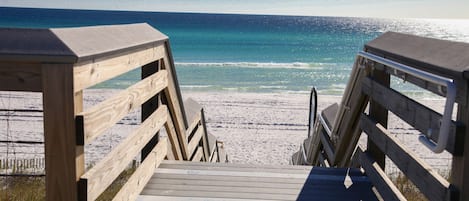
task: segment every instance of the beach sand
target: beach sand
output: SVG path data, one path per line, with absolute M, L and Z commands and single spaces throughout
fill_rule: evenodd
M 250 93 L 228 92 L 198 92 L 182 91 L 183 99 L 192 98 L 204 106 L 208 131 L 224 142 L 225 148 L 231 163 L 265 164 L 288 164 L 292 154 L 298 150 L 301 143 L 307 136 L 309 93 Z M 42 113 L 29 112 L 0 112 L 0 140 L 26 140 L 43 141 Z M 138 109 L 126 117 L 104 135 L 85 147 L 87 164 L 93 164 L 107 153 L 133 129 L 141 123 Z M 418 132 L 403 122 L 398 120 L 395 116 L 390 115 L 388 129 L 411 150 L 438 169 L 443 170 L 450 168 L 451 160 L 451 155 L 446 153 L 440 154 L 433 154 L 417 141 Z M 0 109 L 42 109 L 42 100 L 39 93 L 0 92 Z M 26 158 L 43 157 L 43 145 L 25 145 L 11 144 L 7 147 L 3 142 L 0 146 L 1 158 L 10 158 Z M 85 91 L 85 110 L 119 91 L 116 90 L 92 89 Z M 342 97 L 318 94 L 318 112 L 334 102 L 339 103 Z M 443 108 L 444 100 L 422 100 L 426 105 L 439 111 Z M 361 144 L 366 144 L 366 136 L 362 135 Z

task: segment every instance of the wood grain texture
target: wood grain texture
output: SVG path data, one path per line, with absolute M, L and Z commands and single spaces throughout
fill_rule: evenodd
M 157 131 L 159 131 L 166 121 L 168 117 L 168 112 L 166 106 L 163 105 L 140 125 L 138 129 L 133 132 L 118 145 L 98 163 L 85 173 L 81 178 L 87 182 L 87 200 L 94 200 L 107 188 L 138 154 L 141 150 Z
M 154 170 L 159 166 L 164 159 L 167 153 L 167 138 L 162 138 L 155 147 L 154 149 L 147 157 L 132 175 L 129 179 L 119 191 L 114 198 L 113 201 L 134 201 L 138 196 L 150 179 L 153 174 Z
M 76 150 L 75 146 L 76 142 L 75 127 L 75 106 L 74 104 L 75 96 L 73 92 L 73 73 L 71 65 L 61 64 L 42 64 L 42 73 L 43 77 L 42 82 L 44 118 L 44 133 L 46 164 L 45 172 L 46 174 L 46 200 L 52 201 L 59 200 L 77 200 L 77 186 L 76 177 L 77 173 L 76 162 Z
M 174 155 L 175 160 L 183 160 L 182 154 L 181 151 L 180 143 L 176 132 L 170 115 L 168 115 L 167 121 L 165 124 L 165 129 L 167 133 L 171 146 L 172 152 Z
M 111 56 L 76 64 L 74 68 L 74 74 L 75 78 L 74 85 L 74 90 L 78 91 L 95 85 L 142 66 L 160 59 L 164 57 L 165 48 L 162 44 L 158 46 L 143 49 L 120 53 L 119 55 Z
M 177 75 L 175 71 L 174 64 L 170 50 L 170 46 L 167 41 L 165 44 L 165 56 L 162 60 L 162 69 L 168 70 L 168 87 L 164 91 L 166 98 L 166 103 L 168 106 L 172 119 L 174 123 L 176 132 L 181 146 L 182 154 L 184 160 L 189 160 L 190 156 L 188 152 L 188 139 L 186 134 L 187 122 L 184 106 L 182 101 L 178 83 L 177 80 Z
M 335 146 L 335 157 L 331 166 L 346 167 L 350 160 L 361 133 L 358 128 L 359 115 L 364 111 L 366 106 L 368 103 L 368 98 L 365 94 L 361 93 L 362 85 L 361 80 L 370 73 L 369 67 L 361 68 L 361 59 L 356 59 L 352 72 L 339 108 L 332 132 L 331 140 Z
M 429 165 L 419 158 L 415 153 L 398 142 L 398 140 L 394 137 L 381 125 L 366 115 L 362 115 L 361 120 L 361 127 L 368 135 L 369 139 L 376 143 L 376 144 L 396 165 L 420 190 L 429 200 L 444 200 L 451 195 L 450 183 L 441 176 Z
M 23 91 L 42 92 L 42 82 L 41 75 L 42 77 L 41 65 L 38 63 L 33 63 L 11 62 L 0 62 L 0 91 Z
M 437 142 L 440 128 L 440 121 L 442 118 L 441 114 L 411 99 L 392 89 L 383 86 L 375 81 L 371 78 L 368 77 L 363 80 L 363 92 L 367 94 L 375 101 L 387 109 L 418 130 L 423 133 L 427 133 L 428 129 L 432 129 L 432 134 L 431 139 Z M 455 141 L 457 129 L 456 122 L 452 121 L 450 128 L 450 133 L 446 149 L 451 153 L 455 153 Z
M 194 152 L 200 143 L 200 142 L 202 138 L 203 133 L 203 129 L 202 129 L 199 127 L 194 134 L 190 140 L 189 144 L 188 145 L 188 151 L 189 155 L 193 155 Z
M 385 128 L 387 128 L 388 118 L 388 111 L 386 107 L 378 102 L 370 96 L 369 111 L 369 115 L 373 118 Z M 368 139 L 367 142 L 367 151 L 380 166 L 385 171 L 385 162 L 386 157 L 384 152 L 372 140 Z M 381 85 L 386 88 L 390 88 L 390 75 L 383 70 L 379 70 L 385 65 L 379 64 L 374 64 L 373 69 L 370 76 L 371 76 Z M 367 91 L 363 89 L 366 87 L 362 87 L 362 91 Z M 389 96 L 385 98 L 390 98 Z
M 137 108 L 150 98 L 164 89 L 167 85 L 167 71 L 162 70 L 133 85 L 120 93 L 79 114 L 83 119 L 83 130 L 85 138 L 85 143 L 89 143 L 120 120 L 131 111 Z
M 203 154 L 203 147 L 201 146 L 199 146 L 196 150 L 191 160 L 192 161 L 198 162 L 202 160 L 204 155 Z
M 407 200 L 398 189 L 387 176 L 381 168 L 378 163 L 376 163 L 370 155 L 366 152 L 361 151 L 360 149 L 360 153 L 359 157 L 360 163 L 365 170 L 365 172 L 368 176 L 374 185 L 377 189 L 381 196 L 387 200 L 403 201 Z

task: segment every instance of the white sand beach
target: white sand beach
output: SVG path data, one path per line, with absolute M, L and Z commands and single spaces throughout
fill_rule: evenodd
M 204 106 L 208 131 L 224 142 L 225 148 L 231 163 L 268 164 L 289 164 L 290 156 L 299 149 L 299 145 L 307 136 L 309 93 L 249 93 L 227 92 L 196 92 L 182 91 L 183 99 L 192 98 Z M 42 126 L 42 114 L 31 112 L 0 112 L 0 140 L 22 140 L 43 141 Z M 107 153 L 140 122 L 139 110 L 126 117 L 104 135 L 98 138 L 91 144 L 85 146 L 87 164 L 92 164 Z M 448 169 L 451 163 L 450 155 L 446 153 L 440 154 L 433 154 L 418 142 L 417 137 L 418 132 L 412 129 L 404 123 L 398 121 L 391 115 L 389 121 L 389 130 L 413 151 L 436 168 L 441 170 Z M 0 109 L 41 109 L 42 101 L 40 94 L 34 93 L 0 92 Z M 43 157 L 43 145 L 30 145 L 6 144 L 2 143 L 0 147 L 1 158 L 26 158 Z M 116 90 L 93 89 L 85 91 L 85 109 L 93 105 L 119 91 Z M 318 98 L 318 111 L 335 102 L 340 102 L 341 97 L 320 94 Z M 443 100 L 424 100 L 426 105 L 439 110 L 444 104 Z M 361 143 L 365 145 L 365 134 Z

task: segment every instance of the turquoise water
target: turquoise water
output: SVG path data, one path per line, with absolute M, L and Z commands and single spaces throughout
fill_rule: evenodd
M 469 20 L 412 20 L 330 17 L 305 17 L 283 16 L 238 15 L 195 14 L 144 12 L 98 11 L 0 8 L 0 27 L 65 27 L 146 22 L 168 35 L 170 39 L 180 84 L 183 90 L 215 91 L 268 92 L 308 92 L 311 86 L 316 86 L 322 94 L 342 94 L 356 54 L 366 42 L 387 31 L 395 31 L 415 34 L 423 36 L 467 42 L 469 42 Z M 129 82 L 138 79 L 140 73 L 136 71 L 104 84 L 99 87 L 117 88 L 127 86 Z M 394 82 L 395 86 L 410 93 L 419 93 L 418 88 L 405 86 L 401 83 Z

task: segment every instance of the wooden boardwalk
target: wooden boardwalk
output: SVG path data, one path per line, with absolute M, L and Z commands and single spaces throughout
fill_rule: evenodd
M 305 166 L 271 166 L 213 163 L 174 161 L 163 161 L 143 190 L 137 200 L 143 201 L 158 200 L 238 200 L 242 199 L 255 200 L 311 200 L 315 199 L 326 200 L 361 200 L 377 200 L 372 190 L 372 185 L 366 176 L 357 169 L 335 168 L 328 168 Z M 345 188 L 344 181 L 347 171 L 353 183 L 349 188 Z

